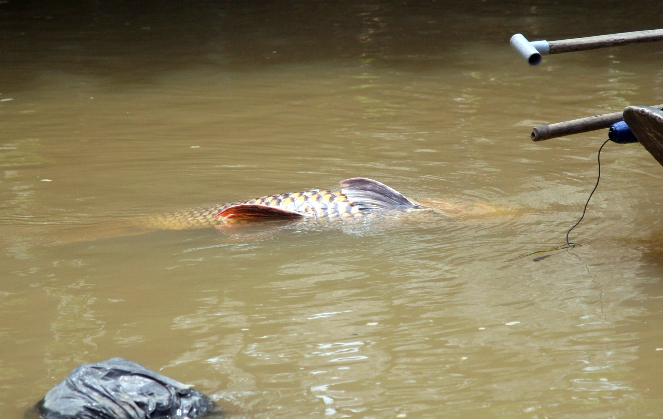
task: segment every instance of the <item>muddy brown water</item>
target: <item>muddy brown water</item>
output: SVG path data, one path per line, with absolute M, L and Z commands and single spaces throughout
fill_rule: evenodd
M 184 382 L 213 397 L 229 418 L 355 417 L 360 418 L 654 418 L 663 415 L 663 225 L 661 221 L 663 169 L 641 146 L 608 144 L 602 155 L 602 181 L 582 224 L 570 236 L 583 246 L 567 251 L 527 254 L 563 245 L 565 232 L 578 218 L 597 176 L 596 151 L 607 134 L 603 131 L 533 144 L 528 138 L 532 126 L 618 110 L 627 105 L 663 103 L 661 43 L 545 57 L 542 66 L 530 69 L 508 46 L 509 37 L 518 31 L 533 39 L 553 39 L 655 28 L 663 18 L 659 1 L 641 1 L 640 6 L 584 0 L 573 2 L 227 2 L 26 2 L 0 1 L 0 231 L 0 407 L 5 417 L 18 417 L 78 365 L 120 356 Z M 287 227 L 244 234 L 222 234 L 212 229 L 68 240 L 115 220 L 282 192 L 336 187 L 339 180 L 357 176 L 372 177 L 415 199 L 453 208 L 449 217 L 393 224 L 371 223 L 341 228 Z

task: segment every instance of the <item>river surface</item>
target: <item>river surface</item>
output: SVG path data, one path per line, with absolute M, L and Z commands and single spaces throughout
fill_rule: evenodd
M 528 139 L 533 126 L 621 110 L 627 105 L 663 104 L 663 55 L 655 43 L 544 57 L 542 65 L 530 68 L 509 46 L 510 35 L 521 32 L 530 39 L 557 39 L 656 28 L 663 20 L 661 1 L 624 2 L 430 1 L 129 2 L 0 0 L 0 346 L 0 409 L 5 417 L 19 417 L 78 365 L 120 356 L 195 387 L 212 397 L 229 418 L 659 418 L 663 416 L 663 169 L 639 144 L 607 144 L 601 155 L 602 180 L 581 224 L 569 236 L 579 247 L 555 251 L 579 217 L 597 177 L 597 150 L 607 136 L 606 130 L 536 143 Z M 447 208 L 447 216 L 393 223 L 372 222 L 342 227 L 287 227 L 250 232 L 166 231 L 137 235 L 95 236 L 96 226 L 132 217 L 276 193 L 337 187 L 339 180 L 359 176 L 376 179 L 419 201 Z

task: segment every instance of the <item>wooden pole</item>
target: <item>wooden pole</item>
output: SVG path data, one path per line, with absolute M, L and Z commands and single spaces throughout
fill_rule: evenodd
M 553 54 L 586 50 L 637 43 L 651 42 L 663 40 L 663 29 L 658 29 L 654 30 L 648 30 L 622 33 L 596 36 L 553 41 L 548 41 L 549 49 L 549 54 Z
M 544 126 L 538 126 L 533 128 L 531 135 L 531 139 L 536 142 L 559 137 L 608 128 L 615 123 L 623 120 L 623 111 L 594 116 L 556 123 Z M 659 109 L 663 109 L 663 104 L 652 107 Z
M 541 62 L 542 55 L 555 54 L 561 53 L 595 49 L 614 46 L 619 46 L 634 43 L 639 43 L 659 41 L 663 40 L 663 29 L 648 30 L 604 35 L 553 41 L 549 41 L 543 40 L 530 42 L 521 34 L 514 34 L 509 41 L 511 45 L 530 65 L 535 66 Z

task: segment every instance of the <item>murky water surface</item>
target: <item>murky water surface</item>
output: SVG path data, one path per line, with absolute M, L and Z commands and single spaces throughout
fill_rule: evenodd
M 663 168 L 640 146 L 608 144 L 602 155 L 602 181 L 582 224 L 570 236 L 583 246 L 553 253 L 537 253 L 563 244 L 566 231 L 579 217 L 597 174 L 596 151 L 608 133 L 603 131 L 533 144 L 528 138 L 532 126 L 618 110 L 627 105 L 663 103 L 660 44 L 649 44 L 546 57 L 541 67 L 529 68 L 507 45 L 511 34 L 521 32 L 532 39 L 553 39 L 655 28 L 663 19 L 660 1 L 641 2 L 641 7 L 594 1 L 560 2 L 216 2 L 0 2 L 0 37 L 3 47 L 0 75 L 0 347 L 0 405 L 5 417 L 19 417 L 77 365 L 121 356 L 189 384 L 213 397 L 229 418 L 319 417 L 394 418 L 659 418 L 663 413 L 663 224 L 661 220 Z M 124 218 L 282 192 L 335 187 L 340 180 L 357 176 L 375 178 L 415 199 L 453 209 L 449 217 L 329 228 L 292 227 L 249 234 L 220 233 L 213 229 L 95 238 L 95 226 Z

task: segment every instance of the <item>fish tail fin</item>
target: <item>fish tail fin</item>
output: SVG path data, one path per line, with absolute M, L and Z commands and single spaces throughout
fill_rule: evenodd
M 366 178 L 351 178 L 340 182 L 342 193 L 347 196 L 348 200 L 354 204 L 370 210 L 404 210 L 422 208 L 397 191 L 386 185 L 374 180 Z

